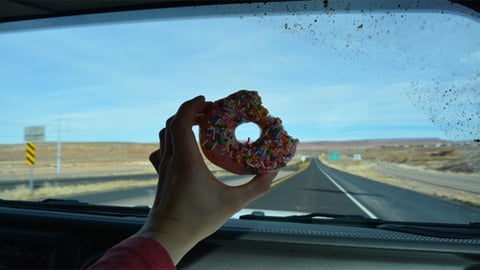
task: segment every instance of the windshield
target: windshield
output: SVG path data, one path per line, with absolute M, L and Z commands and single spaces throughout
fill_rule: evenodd
M 461 6 L 456 13 L 440 10 L 356 10 L 347 8 L 339 12 L 320 2 L 311 4 L 250 4 L 246 9 L 257 10 L 234 15 L 178 17 L 170 15 L 183 9 L 170 9 L 155 11 L 161 19 L 40 29 L 0 33 L 0 129 L 0 198 L 7 200 L 75 199 L 93 204 L 125 206 L 152 205 L 156 187 L 156 175 L 148 160 L 149 154 L 158 148 L 158 132 L 182 102 L 200 94 L 213 101 L 242 89 L 257 90 L 265 106 L 273 116 L 280 117 L 287 132 L 300 141 L 296 155 L 277 177 L 270 192 L 249 205 L 249 209 L 357 215 L 395 221 L 413 221 L 463 224 L 480 220 L 480 22 L 464 14 Z M 238 176 L 225 171 L 206 160 L 213 173 L 227 185 L 240 185 L 252 176 Z M 236 128 L 235 135 L 242 141 L 259 137 L 258 126 L 245 124 Z M 201 7 L 188 12 L 202 11 Z

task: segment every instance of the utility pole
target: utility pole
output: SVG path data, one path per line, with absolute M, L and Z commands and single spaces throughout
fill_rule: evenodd
M 58 116 L 57 123 L 57 156 L 56 169 L 56 173 L 59 174 L 61 173 L 61 121 L 60 116 Z
M 64 132 L 68 132 L 68 131 L 65 126 L 69 127 L 68 126 L 68 118 L 61 118 L 59 114 L 57 120 L 57 153 L 56 158 L 57 156 L 56 165 L 56 173 L 59 174 L 61 173 L 62 164 L 62 133 Z M 62 121 L 66 121 L 66 123 L 62 123 Z

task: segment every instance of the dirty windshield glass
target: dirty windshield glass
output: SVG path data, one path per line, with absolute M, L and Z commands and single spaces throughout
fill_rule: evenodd
M 161 19 L 36 29 L 25 31 L 0 33 L 0 129 L 0 198 L 7 200 L 73 199 L 94 204 L 130 206 L 151 205 L 156 189 L 156 174 L 148 160 L 149 154 L 158 148 L 158 132 L 182 102 L 200 94 L 213 101 L 242 89 L 257 90 L 270 114 L 282 119 L 285 130 L 300 141 L 296 154 L 275 180 L 269 193 L 248 205 L 248 211 L 254 209 L 275 213 L 321 213 L 359 215 L 387 220 L 465 223 L 480 221 L 480 23 L 459 5 L 457 13 L 437 9 L 412 12 L 408 9 L 358 10 L 348 9 L 338 12 L 321 1 L 315 5 L 253 4 L 246 7 L 257 11 L 243 14 L 174 18 L 175 9 L 154 11 L 160 15 L 170 14 L 168 20 Z M 219 180 L 229 185 L 238 185 L 252 178 L 229 173 L 206 160 L 207 165 Z M 234 133 L 241 142 L 253 142 L 259 137 L 259 126 L 246 124 L 238 127 Z

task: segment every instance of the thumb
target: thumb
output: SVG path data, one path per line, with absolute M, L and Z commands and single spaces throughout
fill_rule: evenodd
M 274 178 L 277 176 L 278 172 L 273 172 L 269 173 L 257 174 L 254 178 L 245 184 L 235 187 L 232 191 L 232 198 L 235 198 L 240 205 L 240 209 L 247 204 L 265 193 L 270 190 L 271 184 Z

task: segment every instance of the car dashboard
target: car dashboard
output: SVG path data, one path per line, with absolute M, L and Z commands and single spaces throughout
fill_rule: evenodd
M 177 267 L 179 269 L 367 269 L 478 269 L 480 260 L 479 239 L 459 239 L 436 237 L 378 229 L 329 224 L 302 224 L 286 222 L 231 219 L 218 231 L 200 243 L 188 253 Z M 110 216 L 98 214 L 70 213 L 54 211 L 1 207 L 0 211 L 1 219 L 0 232 L 2 236 L 2 251 L 0 265 L 1 269 L 85 269 L 99 258 L 107 249 L 136 232 L 145 221 L 145 217 L 125 216 Z

